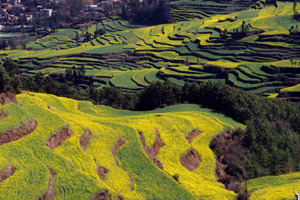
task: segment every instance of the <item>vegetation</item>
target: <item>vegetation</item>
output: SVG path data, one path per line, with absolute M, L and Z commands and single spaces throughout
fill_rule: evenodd
M 175 83 L 213 81 L 218 80 L 253 93 L 278 93 L 283 88 L 299 84 L 299 73 L 298 66 L 299 54 L 290 52 L 298 52 L 299 46 L 299 39 L 298 32 L 299 22 L 290 17 L 293 15 L 293 2 L 278 2 L 278 8 L 271 4 L 259 3 L 260 7 L 239 11 L 224 15 L 209 15 L 193 19 L 181 21 L 175 21 L 171 24 L 165 24 L 147 27 L 131 24 L 122 18 L 116 17 L 102 21 L 83 31 L 72 29 L 59 30 L 55 33 L 39 38 L 26 44 L 27 50 L 7 50 L 0 52 L 15 60 L 19 64 L 24 76 L 30 76 L 39 72 L 46 74 L 53 74 L 58 73 L 64 75 L 67 68 L 86 66 L 86 76 L 94 76 L 92 81 L 82 82 L 78 84 L 87 89 L 92 83 L 98 87 L 109 87 L 113 85 L 120 86 L 119 82 L 125 80 L 128 84 L 121 85 L 124 92 L 135 92 L 147 86 L 143 81 L 139 81 L 140 85 L 135 85 L 135 77 L 139 76 L 139 80 L 152 77 L 148 80 L 169 80 Z M 186 3 L 195 5 L 195 2 L 174 2 L 186 7 Z M 175 12 L 183 18 L 186 10 Z M 150 68 L 160 71 L 155 74 Z M 133 74 L 124 71 L 135 70 Z M 297 64 L 291 64 L 289 60 L 293 60 Z M 211 5 L 208 1 L 204 7 Z M 295 10 L 299 10 L 298 3 Z M 278 98 L 282 98 L 279 94 Z
M 16 96 L 20 104 L 20 108 L 31 114 L 37 122 L 37 128 L 29 135 L 15 142 L 0 147 L 1 158 L 8 160 L 10 164 L 16 168 L 15 174 L 0 184 L 1 194 L 8 199 L 17 198 L 21 199 L 36 198 L 44 193 L 48 186 L 49 176 L 48 167 L 55 172 L 53 183 L 55 198 L 73 199 L 75 197 L 79 199 L 88 199 L 98 192 L 108 189 L 109 197 L 114 199 L 117 194 L 127 199 L 144 198 L 149 199 L 153 198 L 158 199 L 164 198 L 171 199 L 179 197 L 183 199 L 211 198 L 218 199 L 232 199 L 236 197 L 235 193 L 224 189 L 222 184 L 217 183 L 214 175 L 215 161 L 213 153 L 209 148 L 210 139 L 224 128 L 233 129 L 244 126 L 225 116 L 208 109 L 195 105 L 179 105 L 159 110 L 143 112 L 124 111 L 102 106 L 96 106 L 86 101 L 80 101 L 39 93 L 23 93 Z M 145 138 L 146 145 L 152 145 L 156 134 L 155 128 L 159 130 L 161 139 L 164 143 L 164 147 L 159 152 L 157 159 L 163 164 L 163 170 L 155 166 L 145 152 L 139 139 L 137 130 L 142 131 Z M 45 145 L 46 139 L 58 129 L 64 127 L 67 122 L 70 126 L 74 134 L 51 153 Z M 202 162 L 195 171 L 191 172 L 181 165 L 179 158 L 192 146 L 198 152 Z M 81 149 L 79 141 L 87 127 L 90 131 L 91 135 L 85 150 Z M 191 144 L 185 139 L 188 131 L 197 128 L 202 131 L 201 135 L 194 139 Z M 117 165 L 115 158 L 111 152 L 120 136 L 127 142 L 116 152 Z M 105 175 L 104 180 L 100 180 L 97 171 L 97 166 L 105 167 L 108 171 Z M 133 189 L 129 189 L 131 180 L 133 184 Z M 178 182 L 172 178 L 176 174 Z
M 20 93 L 20 84 L 21 84 L 20 80 L 16 74 L 20 73 L 19 72 L 19 66 L 14 63 L 10 58 L 6 58 L 0 67 L 0 94 L 1 92 L 5 92 L 8 90 L 15 92 Z
M 160 82 L 156 82 L 146 87 L 145 90 L 135 95 L 125 94 L 115 88 L 107 88 L 96 90 L 92 88 L 84 92 L 79 92 L 75 89 L 59 93 L 60 89 L 56 93 L 79 99 L 88 99 L 98 104 L 110 105 L 119 108 L 123 108 L 141 110 L 151 110 L 153 109 L 185 102 L 203 105 L 226 114 L 238 121 L 248 125 L 243 142 L 244 148 L 253 153 L 247 157 L 246 168 L 249 177 L 252 178 L 268 175 L 276 175 L 292 171 L 298 171 L 300 159 L 299 154 L 300 150 L 295 143 L 298 139 L 300 130 L 298 114 L 298 105 L 290 102 L 284 102 L 272 99 L 265 99 L 225 85 L 219 82 L 215 83 L 210 82 L 199 84 L 192 84 L 188 83 L 181 87 L 168 81 L 164 83 Z M 42 81 L 37 88 L 42 89 Z M 56 87 L 51 87 L 54 92 Z M 268 143 L 264 143 L 267 139 Z
M 20 43 L 5 39 L 1 43 L 0 92 L 13 91 L 19 93 L 21 88 L 25 93 L 18 95 L 19 106 L 12 104 L 0 106 L 9 115 L 0 120 L 2 131 L 15 127 L 29 118 L 30 114 L 39 124 L 33 133 L 15 142 L 0 146 L 0 169 L 4 169 L 10 163 L 16 170 L 13 176 L 0 183 L 0 194 L 6 199 L 37 199 L 48 188 L 50 175 L 54 170 L 54 191 L 56 199 L 89 199 L 99 192 L 108 192 L 109 198 L 140 199 L 245 199 L 248 195 L 247 190 L 252 193 L 251 199 L 267 199 L 266 195 L 276 198 L 293 199 L 286 191 L 296 186 L 298 174 L 293 172 L 300 171 L 300 148 L 297 143 L 300 139 L 299 103 L 292 103 L 300 99 L 299 85 L 300 79 L 299 29 L 300 25 L 298 18 L 300 8 L 298 2 L 265 1 L 237 3 L 233 1 L 223 2 L 182 0 L 178 1 L 152 0 L 137 1 L 133 0 L 123 5 L 123 18 L 118 17 L 102 20 L 86 29 L 57 29 L 60 25 L 82 23 L 80 18 L 69 19 L 64 13 L 58 12 L 50 19 L 34 22 L 33 28 L 44 26 L 44 35 L 23 37 Z M 51 153 L 44 142 L 58 130 L 65 128 L 69 124 L 74 134 Z M 200 163 L 193 172 L 183 166 L 181 157 L 189 153 L 200 158 Z M 67 12 L 78 17 L 83 6 L 79 0 L 67 2 Z M 159 132 L 163 145 L 154 159 L 147 151 L 153 147 Z M 87 128 L 90 136 L 87 148 L 81 148 L 80 141 Z M 191 141 L 186 140 L 190 133 L 201 132 Z M 215 173 L 226 173 L 226 177 L 217 177 L 224 185 L 216 181 Z M 127 141 L 115 153 L 111 153 L 117 143 L 123 143 Z M 100 175 L 95 172 L 103 170 L 104 174 Z M 128 110 L 116 110 L 105 106 Z M 240 184 L 244 181 L 244 190 Z M 263 94 L 266 98 L 255 94 Z
M 136 0 L 130 0 L 128 4 L 123 3 L 122 10 L 122 15 L 125 19 L 129 19 L 131 22 L 139 24 L 145 24 L 149 25 L 154 24 L 159 24 L 168 23 L 170 20 L 170 6 L 168 0 L 146 0 L 142 1 Z

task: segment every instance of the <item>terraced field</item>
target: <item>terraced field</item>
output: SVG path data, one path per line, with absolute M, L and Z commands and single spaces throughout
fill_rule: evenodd
M 294 190 L 298 190 L 296 191 L 299 192 L 299 180 L 300 176 L 299 172 L 295 172 L 297 173 L 292 173 L 284 175 L 276 176 L 271 176 L 260 178 L 255 179 L 248 181 L 248 188 L 249 190 L 252 194 L 250 198 L 251 199 L 262 199 L 266 200 L 273 199 L 284 199 L 291 200 L 295 199 L 294 195 Z
M 92 26 L 82 33 L 84 35 L 91 34 L 91 40 L 87 42 L 79 41 L 58 34 L 46 36 L 32 43 L 32 49 L 23 50 L 1 51 L 0 53 L 16 60 L 21 66 L 23 75 L 32 75 L 39 72 L 46 74 L 56 73 L 64 73 L 65 68 L 85 66 L 87 70 L 87 75 L 95 76 L 98 81 L 96 85 L 108 87 L 113 85 L 125 91 L 135 92 L 148 85 L 148 83 L 157 80 L 169 80 L 182 84 L 187 81 L 191 82 L 214 81 L 221 81 L 254 93 L 277 93 L 283 88 L 291 87 L 300 83 L 300 40 L 299 35 L 290 32 L 290 27 L 300 27 L 300 22 L 295 20 L 292 16 L 293 12 L 293 2 L 279 2 L 277 7 L 271 4 L 265 4 L 262 0 L 249 8 L 234 6 L 226 4 L 222 5 L 208 1 L 203 2 L 183 0 L 185 1 L 173 1 L 173 23 L 147 27 L 132 25 L 118 17 L 102 21 L 101 23 Z M 230 40 L 237 30 L 241 30 L 243 26 L 248 26 L 249 31 L 247 36 L 240 39 Z M 102 28 L 106 33 L 95 38 L 93 32 Z M 227 30 L 227 40 L 221 37 L 224 30 Z M 212 13 L 205 13 L 205 10 L 212 10 Z M 204 6 L 212 6 L 215 10 L 209 8 Z M 296 9 L 300 11 L 300 3 Z M 120 84 L 123 80 L 125 84 Z
M 8 138 L 0 147 L 0 187 L 1 199 L 80 199 L 209 199 L 234 199 L 238 196 L 234 192 L 226 190 L 222 184 L 217 182 L 215 175 L 215 157 L 209 146 L 210 140 L 224 129 L 229 130 L 244 126 L 223 115 L 206 108 L 202 108 L 197 105 L 179 105 L 153 111 L 143 112 L 124 111 L 102 106 L 96 106 L 87 101 L 80 101 L 39 93 L 23 93 L 16 96 L 20 105 L 10 104 L 3 106 L 4 110 L 8 115 L 0 120 L 1 127 L 0 139 L 9 132 L 11 136 L 16 136 L 15 130 L 22 126 L 32 127 L 26 134 L 20 130 L 21 138 Z M 9 118 L 18 115 L 20 120 L 12 122 Z M 29 125 L 26 121 L 30 116 L 35 123 Z

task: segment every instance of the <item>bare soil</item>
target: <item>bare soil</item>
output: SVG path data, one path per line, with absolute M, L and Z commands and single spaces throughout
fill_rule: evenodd
M 91 198 L 91 200 L 109 200 L 108 190 L 103 190 L 105 191 L 102 191 L 98 193 Z
M 139 135 L 140 139 L 141 142 L 145 151 L 149 158 L 153 161 L 156 166 L 163 170 L 163 166 L 161 162 L 160 161 L 156 159 L 156 157 L 159 152 L 160 148 L 164 146 L 165 145 L 162 141 L 160 135 L 160 133 L 156 127 L 156 136 L 154 142 L 152 146 L 147 146 L 145 143 L 145 139 L 143 135 L 143 132 L 138 130 Z
M 186 136 L 187 141 L 190 143 L 191 143 L 193 139 L 199 135 L 200 135 L 200 131 L 198 129 L 194 129 L 196 130 L 189 132 L 188 136 Z
M 14 141 L 21 139 L 23 137 L 28 135 L 36 129 L 37 123 L 31 116 L 29 120 L 23 123 L 18 126 L 8 130 L 2 133 L 0 133 L 0 144 L 8 143 Z
M 191 147 L 185 154 L 180 157 L 180 162 L 182 165 L 183 166 L 190 171 L 193 171 L 198 168 L 199 165 L 201 161 L 199 156 L 196 151 L 195 151 L 193 147 Z
M 119 162 L 116 157 L 116 153 L 120 147 L 126 143 L 126 142 L 120 135 L 119 138 L 114 147 L 112 151 L 113 154 L 116 162 L 117 166 L 119 166 Z
M 49 177 L 49 184 L 47 189 L 44 194 L 37 198 L 36 200 L 53 200 L 54 198 L 54 194 L 53 181 L 53 177 L 56 173 L 50 168 L 49 169 L 50 174 Z
M 5 91 L 7 92 L 0 93 L 0 104 L 4 105 L 9 103 L 13 103 L 18 104 L 17 99 L 16 101 L 15 93 L 14 93 L 10 91 Z
M 0 182 L 4 181 L 5 180 L 14 174 L 14 173 L 16 169 L 9 164 L 11 163 L 8 163 L 7 167 L 1 171 L 0 172 Z
M 104 168 L 106 167 L 98 166 L 97 164 L 97 173 L 100 179 L 100 180 L 104 181 L 105 180 L 105 176 L 107 172 L 108 174 L 108 169 Z
M 52 151 L 59 146 L 66 140 L 71 137 L 73 133 L 72 132 L 71 127 L 70 129 L 69 123 L 67 126 L 57 131 L 48 138 L 46 142 L 46 147 L 47 145 L 50 149 Z
M 128 175 L 130 179 L 130 190 L 133 191 L 134 189 L 134 185 L 131 177 L 129 173 Z
M 89 142 L 90 137 L 90 133 L 89 129 L 85 129 L 84 133 L 81 137 L 79 143 L 80 141 L 80 145 L 83 150 L 85 150 L 85 149 Z
M 2 108 L 2 110 L 0 114 L 0 120 L 6 117 L 7 115 L 7 113 L 6 113 L 4 108 Z
M 211 142 L 210 147 L 216 155 L 216 175 L 217 181 L 222 183 L 225 185 L 226 189 L 231 190 L 239 194 L 239 196 L 244 197 L 238 199 L 245 199 L 249 198 L 250 194 L 245 188 L 243 188 L 242 182 L 244 181 L 242 177 L 247 177 L 247 173 L 245 167 L 243 159 L 247 156 L 245 155 L 249 153 L 247 149 L 243 147 L 243 138 L 245 134 L 244 131 L 238 129 L 232 132 L 227 132 L 225 131 L 220 135 L 214 138 Z

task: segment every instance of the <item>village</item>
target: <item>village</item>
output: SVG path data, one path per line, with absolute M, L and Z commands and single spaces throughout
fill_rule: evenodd
M 4 31 L 18 29 L 30 29 L 34 26 L 41 26 L 41 23 L 37 24 L 35 23 L 38 21 L 50 19 L 51 17 L 55 17 L 56 13 L 67 15 L 71 17 L 75 17 L 75 16 L 79 18 L 80 23 L 85 23 L 85 21 L 95 20 L 97 21 L 105 19 L 116 15 L 121 12 L 121 4 L 120 0 L 105 0 L 97 2 L 98 3 L 88 4 L 91 2 L 84 3 L 80 2 L 80 6 L 74 5 L 70 2 L 63 0 L 49 0 L 45 3 L 37 4 L 39 5 L 31 4 L 26 6 L 26 3 L 21 0 L 0 0 L 0 31 Z M 59 28 L 63 28 L 66 23 L 61 23 Z

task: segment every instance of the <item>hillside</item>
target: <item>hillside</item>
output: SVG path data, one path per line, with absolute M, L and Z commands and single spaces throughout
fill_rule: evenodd
M 103 106 L 96 106 L 87 101 L 81 101 L 38 93 L 24 93 L 17 95 L 18 104 L 6 104 L 2 108 L 7 115 L 0 120 L 0 144 L 0 176 L 1 180 L 0 187 L 1 199 L 22 199 L 51 198 L 54 194 L 54 199 L 102 199 L 169 199 L 236 199 L 236 194 L 231 191 L 226 190 L 222 184 L 217 182 L 215 175 L 215 157 L 209 147 L 210 139 L 224 129 L 229 130 L 244 126 L 227 117 L 212 110 L 195 105 L 177 105 L 158 110 L 144 112 L 122 111 Z
M 28 44 L 26 50 L 6 50 L 0 52 L 4 56 L 8 56 L 14 59 L 20 64 L 23 75 L 31 76 L 39 72 L 45 74 L 60 73 L 64 74 L 66 69 L 84 65 L 87 71 L 86 75 L 95 76 L 95 87 L 104 87 L 115 86 L 127 92 L 134 92 L 140 90 L 151 82 L 159 80 L 163 81 L 168 80 L 182 85 L 186 82 L 220 81 L 253 93 L 272 95 L 268 93 L 279 93 L 282 88 L 287 88 L 299 84 L 299 32 L 300 22 L 293 19 L 293 3 L 279 1 L 276 6 L 272 4 L 267 4 L 263 1 L 259 1 L 248 9 L 241 11 L 222 15 L 223 11 L 207 14 L 203 11 L 181 10 L 172 9 L 174 23 L 147 27 L 129 24 L 126 20 L 116 17 L 101 22 L 88 28 L 87 31 L 71 30 L 60 30 L 56 33 L 41 38 Z M 94 37 L 95 30 L 105 30 L 103 35 Z M 172 2 L 184 6 L 181 8 L 187 8 L 189 4 L 182 2 Z M 91 40 L 87 41 L 75 35 L 83 35 Z M 290 97 L 283 92 L 278 97 Z M 300 10 L 300 6 L 298 3 L 295 10 Z

